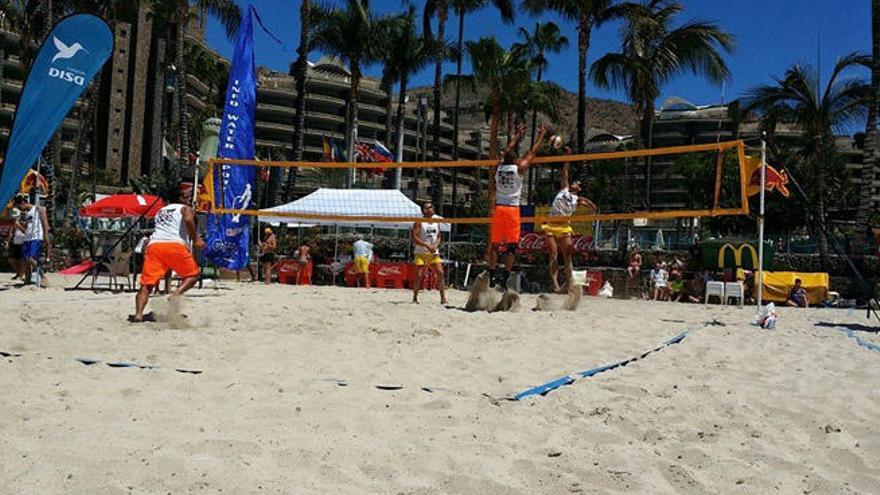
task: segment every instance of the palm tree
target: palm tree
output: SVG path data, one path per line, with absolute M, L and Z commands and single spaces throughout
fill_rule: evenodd
M 305 88 L 308 66 L 308 54 L 310 50 L 310 36 L 311 0 L 302 0 L 300 11 L 300 43 L 297 51 L 298 55 L 294 68 L 296 95 L 295 106 L 296 112 L 294 122 L 293 152 L 292 161 L 301 161 L 303 156 L 305 118 Z M 290 201 L 295 185 L 297 173 L 296 167 L 288 170 L 287 184 L 285 192 L 285 201 Z
M 176 91 L 175 98 L 172 103 L 172 118 L 179 137 L 179 152 L 185 161 L 190 149 L 188 131 L 188 109 L 186 104 L 187 82 L 185 35 L 187 26 L 197 13 L 209 14 L 219 20 L 224 25 L 228 39 L 234 39 L 237 30 L 242 18 L 241 10 L 233 0 L 179 0 L 151 0 L 151 12 L 158 22 L 174 25 L 176 32 L 175 46 L 176 84 Z
M 442 54 L 438 54 L 435 63 L 435 74 L 433 92 L 433 160 L 439 160 L 440 120 L 441 94 L 442 74 L 442 66 L 445 58 Z M 436 14 L 438 21 L 438 32 L 435 40 L 441 42 L 445 42 L 445 26 L 448 16 L 448 0 L 430 0 L 426 2 L 423 18 L 424 25 L 423 30 L 429 36 L 431 32 L 431 18 Z
M 876 176 L 877 156 L 877 120 L 880 109 L 880 0 L 871 0 L 872 37 L 872 52 L 870 64 L 871 76 L 871 91 L 869 96 L 864 146 L 864 155 L 861 176 L 861 183 L 859 197 L 859 205 L 856 217 L 854 247 L 856 253 L 863 254 L 872 241 L 872 236 L 870 230 L 872 219 L 875 210 L 873 195 L 874 191 L 873 182 Z
M 549 53 L 559 53 L 563 49 L 567 47 L 569 42 L 568 38 L 562 35 L 558 25 L 552 22 L 536 23 L 534 32 L 530 32 L 524 28 L 519 28 L 519 34 L 523 41 L 513 46 L 527 50 L 531 58 L 531 65 L 536 73 L 536 81 L 541 83 L 544 72 L 550 63 L 546 56 Z M 537 121 L 537 108 L 532 113 L 531 123 L 532 131 L 530 142 L 534 143 Z
M 775 84 L 759 86 L 747 92 L 746 110 L 756 110 L 762 113 L 765 119 L 783 122 L 791 122 L 804 132 L 804 144 L 798 155 L 809 168 L 809 175 L 813 178 L 814 227 L 818 227 L 820 255 L 826 260 L 828 253 L 828 241 L 824 231 L 829 166 L 836 161 L 837 150 L 834 141 L 834 133 L 847 128 L 865 116 L 870 86 L 860 79 L 843 79 L 844 72 L 851 68 L 870 64 L 870 58 L 859 54 L 850 54 L 838 60 L 824 89 L 820 92 L 818 76 L 814 70 L 797 65 L 787 70 L 783 78 L 775 78 Z
M 522 0 L 522 7 L 535 14 L 552 11 L 577 24 L 578 38 L 578 99 L 577 122 L 577 152 L 583 152 L 586 144 L 586 96 L 587 54 L 591 41 L 592 30 L 601 26 L 604 22 L 622 15 L 622 11 L 617 7 L 612 6 L 612 0 Z
M 350 162 L 354 161 L 354 146 L 357 139 L 358 123 L 358 95 L 363 66 L 376 62 L 378 56 L 379 36 L 382 31 L 382 23 L 388 20 L 376 17 L 370 10 L 369 0 L 348 0 L 346 10 L 321 6 L 314 8 L 313 15 L 315 23 L 313 37 L 311 41 L 311 48 L 320 49 L 347 62 L 351 71 L 348 107 L 347 157 Z M 354 169 L 350 169 L 348 187 L 354 184 Z
M 415 14 L 411 11 L 408 15 L 404 16 L 390 43 L 387 58 L 392 64 L 391 70 L 396 75 L 399 82 L 399 89 L 396 116 L 396 130 L 394 138 L 394 146 L 398 155 L 402 156 L 402 137 L 405 130 L 405 113 L 409 78 L 422 70 L 432 62 L 441 50 L 438 43 L 428 36 L 417 32 Z M 401 169 L 397 169 L 394 183 L 396 188 L 400 188 L 400 175 Z
M 531 58 L 531 64 L 536 73 L 536 80 L 539 84 L 542 80 L 543 74 L 550 62 L 546 57 L 547 53 L 558 53 L 567 46 L 569 42 L 568 38 L 562 35 L 558 26 L 552 22 L 536 23 L 534 32 L 530 32 L 524 28 L 519 28 L 519 33 L 523 41 L 514 46 L 527 50 Z M 528 173 L 528 197 L 530 202 L 537 172 L 537 168 L 529 168 Z M 540 107 L 534 107 L 531 119 L 531 144 L 534 144 L 537 126 L 537 114 Z
M 490 121 L 489 159 L 496 159 L 498 150 L 498 135 L 502 111 L 506 109 L 504 96 L 517 93 L 524 82 L 529 80 L 530 65 L 526 54 L 523 50 L 506 50 L 500 46 L 495 38 L 488 37 L 475 41 L 466 42 L 466 49 L 471 62 L 473 72 L 472 76 L 461 76 L 463 78 L 479 81 L 488 89 L 489 95 L 487 103 Z M 493 204 L 494 198 L 494 181 L 489 180 L 489 204 Z
M 651 147 L 651 131 L 654 115 L 654 102 L 659 95 L 663 85 L 676 76 L 688 72 L 708 78 L 712 83 L 719 84 L 730 76 L 730 72 L 719 50 L 729 53 L 733 47 L 733 37 L 711 21 L 695 20 L 689 21 L 676 28 L 672 27 L 673 17 L 684 9 L 683 4 L 662 0 L 653 0 L 645 4 L 622 4 L 617 7 L 625 13 L 626 25 L 622 31 L 621 52 L 606 54 L 594 63 L 591 70 L 591 77 L 600 88 L 623 88 L 641 116 L 641 134 L 646 147 Z
M 462 65 L 464 53 L 464 34 L 465 16 L 489 5 L 490 0 L 451 0 L 453 10 L 458 16 L 458 35 L 455 54 L 456 64 L 456 73 L 458 77 L 462 76 Z M 456 161 L 459 157 L 459 115 L 461 95 L 461 86 L 458 80 L 455 86 L 455 99 L 453 115 L 453 143 L 452 158 Z M 502 21 L 506 23 L 512 23 L 515 17 L 513 0 L 491 0 L 491 4 L 498 10 Z M 425 9 L 430 12 L 435 8 L 428 5 L 435 4 L 437 0 L 427 0 Z M 456 188 L 456 178 L 458 170 L 453 168 L 453 192 Z M 439 128 L 435 128 L 435 133 L 439 134 Z M 455 204 L 455 198 L 453 194 L 453 204 Z
M 652 134 L 654 115 L 654 102 L 659 96 L 663 85 L 676 76 L 688 72 L 708 78 L 713 83 L 719 84 L 729 76 L 730 72 L 719 50 L 729 53 L 733 48 L 733 37 L 711 21 L 691 20 L 676 28 L 672 26 L 675 15 L 685 9 L 681 3 L 662 0 L 653 0 L 643 4 L 627 3 L 616 6 L 626 23 L 621 32 L 621 51 L 606 54 L 594 63 L 591 70 L 591 78 L 600 88 L 623 88 L 635 106 L 636 112 L 641 115 L 640 136 L 644 147 L 652 147 Z M 647 157 L 645 169 L 646 175 L 645 188 L 646 200 L 650 205 L 651 189 L 651 159 Z

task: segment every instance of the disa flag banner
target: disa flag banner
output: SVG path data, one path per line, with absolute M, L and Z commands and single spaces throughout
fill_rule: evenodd
M 63 19 L 55 25 L 40 48 L 25 81 L 16 111 L 0 179 L 0 205 L 5 205 L 15 192 L 30 166 L 36 161 L 50 138 L 74 104 L 109 57 L 113 49 L 113 37 L 110 29 L 102 19 L 90 14 L 74 14 Z
M 252 21 L 252 7 L 250 7 L 238 30 L 219 137 L 217 157 L 253 160 L 255 155 L 254 138 L 254 119 L 256 100 Z M 205 255 L 216 265 L 231 270 L 241 270 L 248 266 L 249 216 L 224 214 L 209 216 Z M 253 198 L 255 167 L 247 166 L 232 166 L 224 164 L 219 166 L 214 178 L 213 190 L 221 194 L 217 201 L 220 207 L 230 209 L 250 209 Z

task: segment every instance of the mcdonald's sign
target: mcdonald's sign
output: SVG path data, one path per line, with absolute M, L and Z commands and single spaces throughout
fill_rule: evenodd
M 729 269 L 740 268 L 753 270 L 758 268 L 758 256 L 757 243 L 737 241 L 725 241 L 710 241 L 701 243 L 703 267 L 710 269 Z M 772 265 L 772 260 L 775 254 L 772 243 L 765 242 L 764 253 L 764 268 L 769 269 Z

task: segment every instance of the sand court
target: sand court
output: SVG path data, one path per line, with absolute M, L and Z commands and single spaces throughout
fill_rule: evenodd
M 409 291 L 226 284 L 231 290 L 196 289 L 181 301 L 182 320 L 143 324 L 125 322 L 134 300 L 131 294 L 65 293 L 57 277 L 48 291 L 24 289 L 0 292 L 0 350 L 13 355 L 0 358 L 0 379 L 7 396 L 0 406 L 0 473 L 10 493 L 414 493 L 816 493 L 871 493 L 880 483 L 880 393 L 875 385 L 880 354 L 858 344 L 837 326 L 869 323 L 859 311 L 781 308 L 778 329 L 764 332 L 749 324 L 755 309 L 585 298 L 576 311 L 474 313 L 442 308 L 429 293 L 421 305 L 409 304 Z M 628 359 L 654 348 L 688 329 L 687 338 L 620 367 L 520 401 L 500 400 L 564 375 Z M 852 327 L 863 341 L 880 345 L 878 334 Z M 468 294 L 450 290 L 450 304 L 463 307 Z M 108 361 L 158 367 L 109 367 Z M 535 296 L 524 295 L 523 308 L 535 307 Z M 101 360 L 89 366 L 75 360 L 79 356 Z

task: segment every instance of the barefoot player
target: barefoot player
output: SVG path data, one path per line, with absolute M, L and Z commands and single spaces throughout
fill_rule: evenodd
M 552 222 L 542 225 L 542 229 L 545 234 L 548 249 L 550 274 L 554 292 L 560 293 L 562 290 L 558 282 L 558 253 L 562 252 L 565 263 L 565 281 L 570 282 L 573 268 L 573 253 L 572 238 L 573 230 L 570 221 Z M 589 199 L 580 197 L 577 194 L 582 190 L 580 181 L 569 181 L 570 162 L 565 162 L 562 171 L 559 190 L 553 201 L 550 215 L 554 217 L 569 217 L 573 215 L 576 209 L 580 205 L 595 209 L 595 205 Z M 570 147 L 565 147 L 565 154 L 571 155 L 572 151 Z
M 184 279 L 177 290 L 171 294 L 171 298 L 179 297 L 198 282 L 199 270 L 194 258 L 190 251 L 190 242 L 196 248 L 202 249 L 206 243 L 196 234 L 195 214 L 187 199 L 188 194 L 182 193 L 179 198 L 180 203 L 172 203 L 159 210 L 155 217 L 155 228 L 146 247 L 140 289 L 136 296 L 136 314 L 129 316 L 129 321 L 138 322 L 154 319 L 151 314 L 143 314 L 153 287 L 164 277 L 167 271 L 172 270 Z
M 490 246 L 486 257 L 493 283 L 504 289 L 513 266 L 515 249 L 519 242 L 520 232 L 520 201 L 523 185 L 523 175 L 540 148 L 549 129 L 548 123 L 541 123 L 535 142 L 524 158 L 519 159 L 515 150 L 518 143 L 524 136 L 525 125 L 518 126 L 514 137 L 508 144 L 503 153 L 502 163 L 497 167 L 495 175 L 495 203 L 492 213 L 492 220 L 490 232 Z M 503 249 L 506 253 L 504 274 L 499 277 L 497 272 L 498 252 Z
M 435 219 L 442 218 L 434 214 L 433 204 L 429 201 L 424 203 L 422 207 L 423 215 L 426 220 L 434 220 L 414 223 L 412 234 L 412 240 L 415 246 L 414 250 L 416 270 L 415 280 L 413 288 L 413 303 L 418 303 L 418 294 L 423 284 L 426 267 L 434 271 L 441 300 L 441 304 L 448 304 L 445 294 L 444 274 L 439 249 L 441 243 L 440 226 Z

